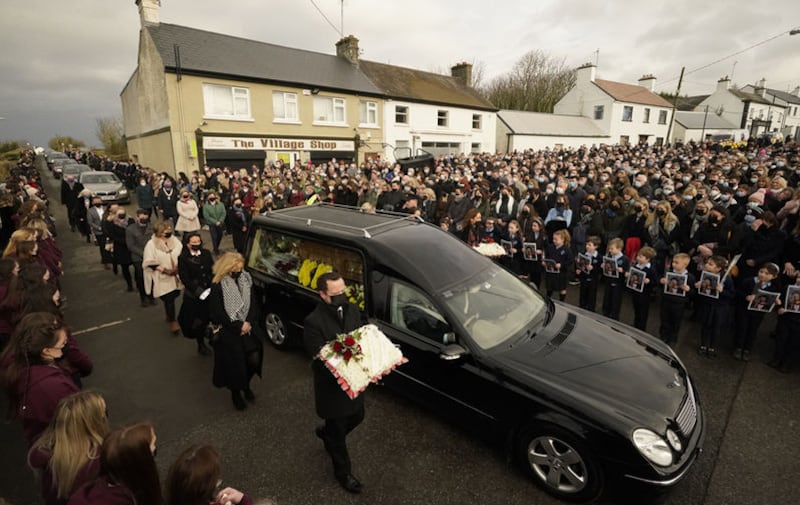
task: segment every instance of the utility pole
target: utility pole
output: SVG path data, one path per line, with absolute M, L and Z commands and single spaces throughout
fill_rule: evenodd
M 705 111 L 703 124 L 702 128 L 701 137 L 700 141 L 703 142 L 705 138 L 705 132 L 706 124 L 708 113 L 709 106 L 707 104 L 705 107 Z
M 678 83 L 676 93 L 673 99 L 673 104 L 671 117 L 669 123 L 668 131 L 666 141 L 671 144 L 671 138 L 670 138 L 673 125 L 677 101 L 679 96 L 685 71 L 685 67 L 682 68 Z

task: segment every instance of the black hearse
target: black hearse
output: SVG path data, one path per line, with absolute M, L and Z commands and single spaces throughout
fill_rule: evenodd
M 536 482 L 549 493 L 570 501 L 590 501 L 600 495 L 607 482 L 623 480 L 667 488 L 682 479 L 699 454 L 704 431 L 704 421 L 698 398 L 686 369 L 673 351 L 659 340 L 626 325 L 545 297 L 523 281 L 439 228 L 406 216 L 364 213 L 356 209 L 325 205 L 286 208 L 254 219 L 248 244 L 247 266 L 263 298 L 264 322 L 270 341 L 281 348 L 292 338 L 302 337 L 302 321 L 319 300 L 315 287 L 317 276 L 334 268 L 347 280 L 349 298 L 400 347 L 410 361 L 386 377 L 385 384 L 429 406 L 507 433 L 510 450 Z

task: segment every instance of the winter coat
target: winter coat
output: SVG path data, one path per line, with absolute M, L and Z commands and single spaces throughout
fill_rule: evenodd
M 181 231 L 188 232 L 200 230 L 199 211 L 198 207 L 195 201 L 191 198 L 187 201 L 181 200 L 177 202 L 176 207 L 178 215 L 179 216 L 175 228 L 176 231 Z
M 36 364 L 30 366 L 29 371 L 22 370 L 16 385 L 17 393 L 20 403 L 18 410 L 22 423 L 24 436 L 29 448 L 47 427 L 53 416 L 60 400 L 79 391 L 79 389 L 68 375 L 59 366 L 51 365 Z
M 220 202 L 213 203 L 215 204 L 207 203 L 203 205 L 202 214 L 205 221 L 209 226 L 213 226 L 219 221 L 220 226 L 224 226 L 226 219 L 226 210 L 224 205 Z
M 132 261 L 138 263 L 142 263 L 144 249 L 153 234 L 152 226 L 149 222 L 143 226 L 138 223 L 130 224 L 125 230 L 125 243 L 131 255 Z
M 154 193 L 151 186 L 148 184 L 143 185 L 138 185 L 135 190 L 138 206 L 143 209 L 148 210 L 152 208 L 155 200 Z
M 31 468 L 38 472 L 40 476 L 41 491 L 46 505 L 66 505 L 70 497 L 59 499 L 53 481 L 53 476 L 49 464 L 52 456 L 50 451 L 41 447 L 39 447 L 30 451 L 28 458 Z M 89 460 L 82 466 L 76 475 L 70 495 L 83 485 L 97 478 L 100 471 L 100 462 L 99 457 Z
M 316 412 L 319 417 L 325 419 L 343 418 L 357 413 L 363 409 L 363 394 L 352 399 L 342 390 L 333 374 L 326 367 L 321 360 L 316 358 L 321 348 L 338 334 L 350 332 L 362 326 L 361 315 L 356 306 L 349 303 L 344 306 L 344 322 L 339 322 L 336 307 L 320 301 L 319 305 L 304 319 L 304 343 L 307 353 L 313 358 L 312 365 Z
M 181 242 L 174 236 L 170 237 L 166 242 L 160 238 L 153 236 L 144 247 L 142 266 L 143 265 L 145 288 L 146 294 L 151 294 L 155 297 L 160 297 L 173 291 L 182 289 L 182 285 L 178 276 L 178 260 L 182 247 Z M 159 272 L 155 267 L 162 266 L 167 272 Z
M 126 218 L 127 225 L 121 226 L 113 221 L 106 221 L 104 228 L 106 237 L 113 245 L 112 255 L 115 263 L 122 265 L 128 265 L 132 263 L 132 257 L 127 245 L 126 236 L 126 231 L 128 226 L 134 226 L 134 220 L 131 218 Z
M 137 505 L 132 492 L 125 487 L 112 484 L 104 477 L 100 477 L 87 483 L 73 493 L 67 505 Z

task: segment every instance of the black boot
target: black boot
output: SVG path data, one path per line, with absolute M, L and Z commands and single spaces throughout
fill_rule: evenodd
M 203 337 L 198 337 L 197 340 L 197 349 L 199 354 L 205 356 L 207 356 L 211 354 L 211 352 L 210 348 L 206 345 Z
M 244 397 L 247 401 L 251 402 L 255 401 L 255 396 L 252 390 L 248 387 L 249 388 L 244 389 Z
M 233 403 L 236 409 L 241 411 L 246 409 L 247 405 L 241 395 L 241 390 L 231 390 L 231 395 Z

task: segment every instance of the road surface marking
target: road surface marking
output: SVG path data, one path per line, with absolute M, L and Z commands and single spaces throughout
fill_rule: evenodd
M 92 327 L 81 330 L 75 331 L 72 332 L 72 335 L 77 335 L 94 331 L 122 324 L 131 320 L 131 318 L 127 318 L 125 319 L 111 322 Z

